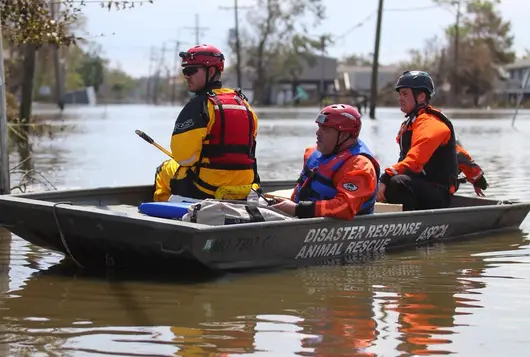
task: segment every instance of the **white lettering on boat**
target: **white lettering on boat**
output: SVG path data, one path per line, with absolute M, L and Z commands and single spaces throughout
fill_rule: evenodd
M 447 224 L 443 225 L 436 225 L 428 227 L 427 226 L 416 240 L 418 242 L 425 241 L 433 239 L 438 239 L 443 238 L 446 234 L 449 227 L 449 226 L 450 225 Z
M 446 236 L 449 226 L 449 224 L 424 226 L 422 231 L 423 222 L 408 222 L 410 223 L 358 225 L 330 228 L 309 229 L 304 240 L 304 244 L 296 255 L 295 259 L 315 258 L 326 257 L 338 257 L 342 255 L 349 255 L 368 252 L 384 252 L 391 241 L 393 237 L 408 236 L 418 242 L 442 238 Z
M 307 244 L 302 246 L 302 247 L 294 259 L 314 258 L 345 255 L 357 253 L 372 252 L 383 252 L 391 239 L 387 238 L 388 239 L 376 239 L 358 240 L 347 243 L 333 243 L 311 244 Z
M 413 235 L 417 233 L 423 222 L 413 222 L 411 223 L 387 224 L 382 224 L 363 226 L 350 226 L 334 228 L 329 228 L 310 229 L 306 235 L 303 243 L 339 242 L 342 241 L 366 239 L 371 238 L 385 238 L 390 236 Z

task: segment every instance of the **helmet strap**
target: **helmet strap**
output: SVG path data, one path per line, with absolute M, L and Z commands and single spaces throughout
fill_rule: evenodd
M 409 113 L 405 116 L 408 118 L 412 117 L 416 115 L 420 108 L 426 107 L 428 104 L 429 98 L 428 94 L 421 90 L 416 89 L 412 89 L 413 97 L 415 102 L 415 106 L 412 112 Z M 425 93 L 426 95 L 426 103 L 418 103 L 417 96 L 421 93 Z
M 214 82 L 215 82 L 215 78 L 220 74 L 220 72 L 217 67 L 211 66 L 204 66 L 204 67 L 206 70 L 206 76 L 205 85 L 205 89 L 209 89 L 211 84 Z M 211 78 L 210 79 L 209 69 L 213 67 L 215 69 L 215 73 L 213 74 Z
M 341 132 L 338 130 L 337 129 L 338 134 L 336 142 L 336 144 L 333 150 L 333 154 L 338 154 L 339 152 L 339 150 L 342 145 L 343 144 L 352 137 L 351 134 L 347 137 L 341 141 L 339 143 L 339 140 Z

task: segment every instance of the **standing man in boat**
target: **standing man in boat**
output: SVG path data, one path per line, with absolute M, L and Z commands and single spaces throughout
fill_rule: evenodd
M 459 174 L 462 173 L 464 174 L 464 178 L 459 180 L 459 182 L 468 182 L 472 184 L 474 188 L 475 192 L 478 196 L 485 196 L 482 190 L 486 190 L 489 185 L 488 184 L 483 171 L 481 167 L 477 164 L 468 152 L 462 146 L 461 142 L 457 138 L 456 144 L 458 163 L 458 168 Z M 457 187 L 458 190 L 458 184 Z
M 288 214 L 302 218 L 320 217 L 325 216 L 346 220 L 352 220 L 356 215 L 373 214 L 380 171 L 379 164 L 368 148 L 359 138 L 361 127 L 361 116 L 357 110 L 350 105 L 338 104 L 333 104 L 322 109 L 316 119 L 318 126 L 316 147 L 307 148 L 304 155 L 304 166 L 293 192 L 291 200 L 283 200 L 273 206 Z
M 429 102 L 435 93 L 434 83 L 430 75 L 423 71 L 406 71 L 398 78 L 395 89 L 399 94 L 399 102 L 401 111 L 406 114 L 406 119 L 402 124 L 396 139 L 400 147 L 400 156 L 398 162 L 390 167 L 386 168 L 380 179 L 381 183 L 377 195 L 377 201 L 398 204 L 402 204 L 405 211 L 424 209 L 446 208 L 450 206 L 451 198 L 457 187 L 458 169 L 455 133 L 451 121 L 439 110 L 432 107 Z
M 258 118 L 239 89 L 235 90 L 223 88 L 221 80 L 225 59 L 223 53 L 217 48 L 211 45 L 197 45 L 179 54 L 182 59 L 182 71 L 186 80 L 188 89 L 194 95 L 181 111 L 176 121 L 171 139 L 171 152 L 174 160 L 168 160 L 156 171 L 160 172 L 174 172 L 168 185 L 162 177 L 155 179 L 155 200 L 167 200 L 169 186 L 171 194 L 200 199 L 212 198 L 245 199 L 250 192 L 252 183 L 260 184 L 255 155 Z

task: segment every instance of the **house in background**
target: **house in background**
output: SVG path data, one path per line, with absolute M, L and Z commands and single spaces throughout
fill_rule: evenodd
M 300 61 L 301 70 L 294 75 L 280 80 L 273 89 L 272 98 L 275 104 L 285 104 L 294 102 L 300 99 L 300 94 L 304 93 L 305 99 L 311 102 L 319 102 L 322 94 L 323 97 L 333 92 L 334 84 L 337 74 L 338 61 L 336 58 L 323 56 L 315 56 L 314 58 L 306 60 L 302 59 Z
M 242 92 L 247 98 L 250 103 L 252 103 L 254 95 L 252 82 L 253 78 L 251 70 L 247 68 L 243 68 L 241 75 L 241 86 L 240 88 Z M 237 78 L 237 74 L 235 66 L 233 66 L 226 69 L 222 76 L 222 83 L 225 88 L 232 88 L 234 89 L 238 88 Z
M 370 95 L 371 90 L 372 72 L 372 66 L 356 66 L 340 65 L 338 69 L 340 85 L 338 90 L 353 90 L 361 95 Z M 393 86 L 401 72 L 399 67 L 391 65 L 387 66 L 380 65 L 378 68 L 378 74 L 377 87 L 379 92 L 389 86 Z
M 527 81 L 525 76 L 530 76 L 530 59 L 522 59 L 514 62 L 514 63 L 504 66 L 504 70 L 506 71 L 506 78 L 503 80 L 498 82 L 496 86 L 495 93 L 497 98 L 503 101 L 507 101 L 513 104 L 517 102 L 518 98 L 521 93 L 523 94 L 523 102 L 530 99 L 530 80 Z M 526 80 L 526 86 L 522 88 L 525 83 Z
M 300 60 L 301 69 L 294 76 L 287 76 L 279 80 L 270 88 L 268 88 L 269 103 L 264 104 L 277 105 L 281 105 L 294 102 L 299 96 L 299 92 L 304 92 L 307 96 L 307 100 L 317 103 L 320 99 L 320 87 L 322 82 L 324 93 L 329 93 L 333 91 L 333 86 L 337 73 L 337 59 L 329 57 L 322 58 L 317 56 L 312 61 Z M 252 104 L 254 98 L 253 87 L 253 82 L 255 78 L 254 70 L 249 68 L 242 68 L 241 89 Z M 237 88 L 237 76 L 235 68 L 231 66 L 223 74 L 222 79 L 224 87 L 233 88 Z

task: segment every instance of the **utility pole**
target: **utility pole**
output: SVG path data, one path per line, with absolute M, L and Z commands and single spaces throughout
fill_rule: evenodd
M 4 67 L 3 44 L 1 17 L 0 19 L 0 194 L 10 194 L 11 191 L 10 186 L 9 159 L 8 150 L 8 146 L 7 139 L 8 141 L 7 128 L 7 114 L 6 95 L 5 78 Z
M 179 50 L 181 42 L 178 39 L 175 43 L 174 64 L 173 69 L 173 73 L 171 85 L 171 103 L 175 105 L 176 97 L 176 81 L 178 70 L 178 66 Z
M 459 29 L 460 25 L 461 7 L 461 0 L 453 1 L 453 5 L 456 5 L 457 9 L 455 25 L 454 46 L 454 58 L 453 83 L 452 90 L 449 92 L 452 93 L 451 104 L 455 107 L 457 103 L 457 99 L 459 96 L 459 63 L 458 65 L 459 59 L 459 45 L 460 41 L 459 38 L 460 33 Z
M 228 9 L 233 9 L 235 18 L 235 41 L 236 63 L 237 87 L 242 89 L 242 83 L 241 62 L 241 56 L 240 41 L 239 30 L 238 9 L 251 9 L 251 6 L 241 6 L 243 7 L 238 6 L 238 0 L 234 0 L 234 6 L 232 7 L 220 6 L 219 9 L 227 10 Z
M 195 26 L 193 27 L 186 27 L 186 29 L 190 29 L 194 31 L 195 35 L 195 39 L 196 45 L 199 45 L 200 43 L 200 35 L 202 30 L 206 30 L 209 28 L 205 27 L 200 27 L 199 24 L 199 16 L 197 13 L 195 16 Z
M 320 38 L 321 44 L 321 71 L 319 91 L 320 93 L 320 107 L 324 106 L 323 105 L 324 94 L 325 94 L 324 86 L 325 66 L 326 40 L 325 36 L 321 36 Z
M 153 92 L 153 102 L 155 105 L 158 104 L 159 85 L 160 73 L 165 63 L 165 42 L 162 47 L 160 59 L 159 63 L 156 69 L 155 76 Z
M 56 100 L 57 104 L 61 111 L 64 110 L 64 99 L 63 95 L 64 89 L 64 85 L 62 73 L 60 63 L 60 49 L 59 45 L 53 45 L 53 56 L 55 76 L 56 96 Z M 56 2 L 52 0 L 50 2 L 50 11 L 51 17 L 55 22 L 56 18 L 56 14 L 59 10 L 60 2 Z
M 148 74 L 146 84 L 146 103 L 150 103 L 151 102 L 152 94 L 151 96 L 152 88 L 152 79 L 153 63 L 155 54 L 154 51 L 155 51 L 153 46 L 151 46 L 150 53 L 149 63 Z
M 373 120 L 375 120 L 375 112 L 378 90 L 378 71 L 379 53 L 381 32 L 381 28 L 383 9 L 383 0 L 379 0 L 377 21 L 376 30 L 372 68 L 371 87 L 370 108 L 369 117 Z

